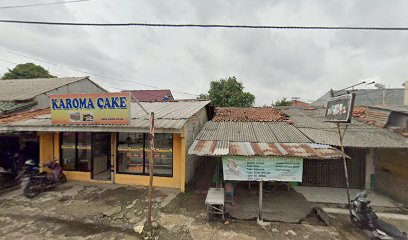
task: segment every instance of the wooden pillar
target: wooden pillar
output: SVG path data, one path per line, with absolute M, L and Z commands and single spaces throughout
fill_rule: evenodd
M 181 170 L 180 186 L 181 192 L 185 192 L 186 180 L 186 141 L 185 128 L 183 128 L 180 136 L 181 138 Z

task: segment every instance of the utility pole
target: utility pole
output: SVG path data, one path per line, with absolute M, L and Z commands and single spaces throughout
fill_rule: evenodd
M 259 215 L 258 217 L 259 221 L 263 221 L 262 213 L 263 203 L 263 181 L 261 181 L 263 180 L 259 181 Z
M 343 143 L 343 139 L 345 132 L 346 128 L 342 134 L 340 124 L 341 123 L 337 122 L 337 125 L 339 136 L 340 145 L 341 151 L 343 154 L 342 158 L 343 160 L 343 164 L 345 175 L 345 179 L 347 192 L 348 208 L 349 206 L 350 219 L 352 215 L 351 208 L 350 196 L 349 187 L 349 180 L 347 164 L 346 158 L 344 154 L 345 154 L 345 151 Z M 334 97 L 334 92 L 332 88 L 330 91 L 331 97 Z
M 148 224 L 151 232 L 151 236 L 153 236 L 152 219 L 152 207 L 153 187 L 153 180 L 154 160 L 154 112 L 151 112 L 150 117 L 150 149 L 149 168 L 149 186 L 148 205 Z
M 153 236 L 152 217 L 152 209 L 153 187 L 153 182 L 154 162 L 154 112 L 150 112 L 149 124 L 150 126 L 150 147 L 149 168 L 149 184 L 148 205 L 148 210 L 147 217 L 148 225 L 150 230 L 151 236 Z M 136 102 L 147 115 L 149 115 L 149 113 L 137 99 L 135 98 Z

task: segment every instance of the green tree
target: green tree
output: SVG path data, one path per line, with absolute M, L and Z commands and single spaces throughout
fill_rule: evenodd
M 273 105 L 276 106 L 290 106 L 292 102 L 287 100 L 287 98 L 283 97 L 282 99 L 278 100 L 277 99 Z
M 236 77 L 235 76 L 225 79 L 221 79 L 217 81 L 212 81 L 210 84 L 210 89 L 208 93 L 210 99 L 215 106 L 224 107 L 250 107 L 254 105 L 255 100 L 255 96 L 248 92 L 243 92 L 244 88 L 242 83 L 237 81 Z
M 203 93 L 197 96 L 199 97 L 195 98 L 198 100 L 209 100 L 210 99 L 208 94 Z
M 57 77 L 52 75 L 40 65 L 36 65 L 32 63 L 26 63 L 24 64 L 19 64 L 12 69 L 8 69 L 8 72 L 3 75 L 1 79 L 5 80 L 6 79 L 22 79 L 43 78 L 52 78 Z

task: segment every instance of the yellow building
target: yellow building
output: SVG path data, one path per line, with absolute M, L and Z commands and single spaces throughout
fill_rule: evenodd
M 131 119 L 129 125 L 77 125 L 53 124 L 48 110 L 40 110 L 14 115 L 10 120 L 0 125 L 0 131 L 11 132 L 36 132 L 39 137 L 40 147 L 40 164 L 56 159 L 60 162 L 68 179 L 72 180 L 137 185 L 147 186 L 149 177 L 149 156 L 150 152 L 149 133 L 149 117 L 137 103 L 131 103 Z M 199 163 L 198 157 L 187 156 L 187 150 L 207 120 L 207 108 L 210 101 L 175 101 L 173 102 L 146 102 L 141 104 L 147 111 L 155 113 L 154 185 L 160 187 L 176 188 L 184 191 L 186 185 L 192 180 Z

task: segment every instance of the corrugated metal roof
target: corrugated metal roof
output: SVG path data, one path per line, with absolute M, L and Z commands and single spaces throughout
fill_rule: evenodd
M 14 120 L 2 126 L 0 124 L 0 130 L 9 130 L 22 131 L 25 129 L 31 131 L 47 131 L 111 131 L 115 131 L 115 129 L 120 129 L 124 131 L 147 131 L 149 128 L 149 117 L 151 116 L 146 114 L 137 103 L 131 103 L 131 120 L 129 125 L 60 125 L 51 124 L 51 114 L 47 114 L 37 115 L 28 120 L 19 118 L 14 116 Z M 148 112 L 155 112 L 155 127 L 158 131 L 168 129 L 174 129 L 179 130 L 183 127 L 187 120 L 200 110 L 210 103 L 210 101 L 182 101 L 178 102 L 147 102 L 141 103 Z
M 353 120 L 348 126 L 344 138 L 343 144 L 347 147 L 374 148 L 408 148 L 408 139 L 387 129 L 382 129 Z M 333 145 L 334 146 L 339 146 L 339 138 L 337 126 L 333 123 L 323 122 L 324 114 L 324 109 L 282 109 L 294 123 L 295 127 L 299 129 L 304 134 L 313 141 L 317 143 Z
M 402 105 L 404 102 L 404 88 L 392 88 L 390 89 L 357 89 L 355 101 L 355 105 L 360 106 L 376 105 L 384 103 L 390 105 Z M 332 97 L 330 91 L 311 103 L 312 106 L 326 106 L 328 98 Z M 334 90 L 336 96 L 342 95 L 347 93 L 345 89 L 340 91 Z
M 16 114 L 8 115 L 0 117 L 0 124 L 5 124 L 12 123 L 18 121 L 27 120 L 42 116 L 43 116 L 49 113 L 51 111 L 48 109 L 38 109 L 40 110 L 27 111 Z
M 0 115 L 7 114 L 11 112 L 14 112 L 18 110 L 26 109 L 36 104 L 34 101 L 25 101 L 21 102 L 11 101 L 0 101 Z
M 66 78 L 47 78 L 25 79 L 0 80 L 0 101 L 7 101 L 26 100 L 34 98 L 34 97 L 52 90 L 71 83 L 85 79 L 87 77 L 70 77 Z
M 199 140 L 212 140 L 225 141 L 248 142 L 257 142 L 280 143 L 305 143 L 312 142 L 295 127 L 285 122 L 217 122 L 209 121 L 203 127 L 196 139 Z
M 369 108 L 373 108 L 382 109 L 390 111 L 398 112 L 406 114 L 408 114 L 408 106 L 406 105 L 396 105 L 392 106 L 388 105 L 377 105 L 373 106 L 368 106 Z
M 202 156 L 223 156 L 227 155 L 234 156 L 285 156 L 309 158 L 334 159 L 344 156 L 348 158 L 348 156 L 343 154 L 342 152 L 335 148 L 325 145 L 310 143 L 265 143 L 243 142 L 227 141 L 205 140 L 195 140 L 188 152 L 188 154 Z

